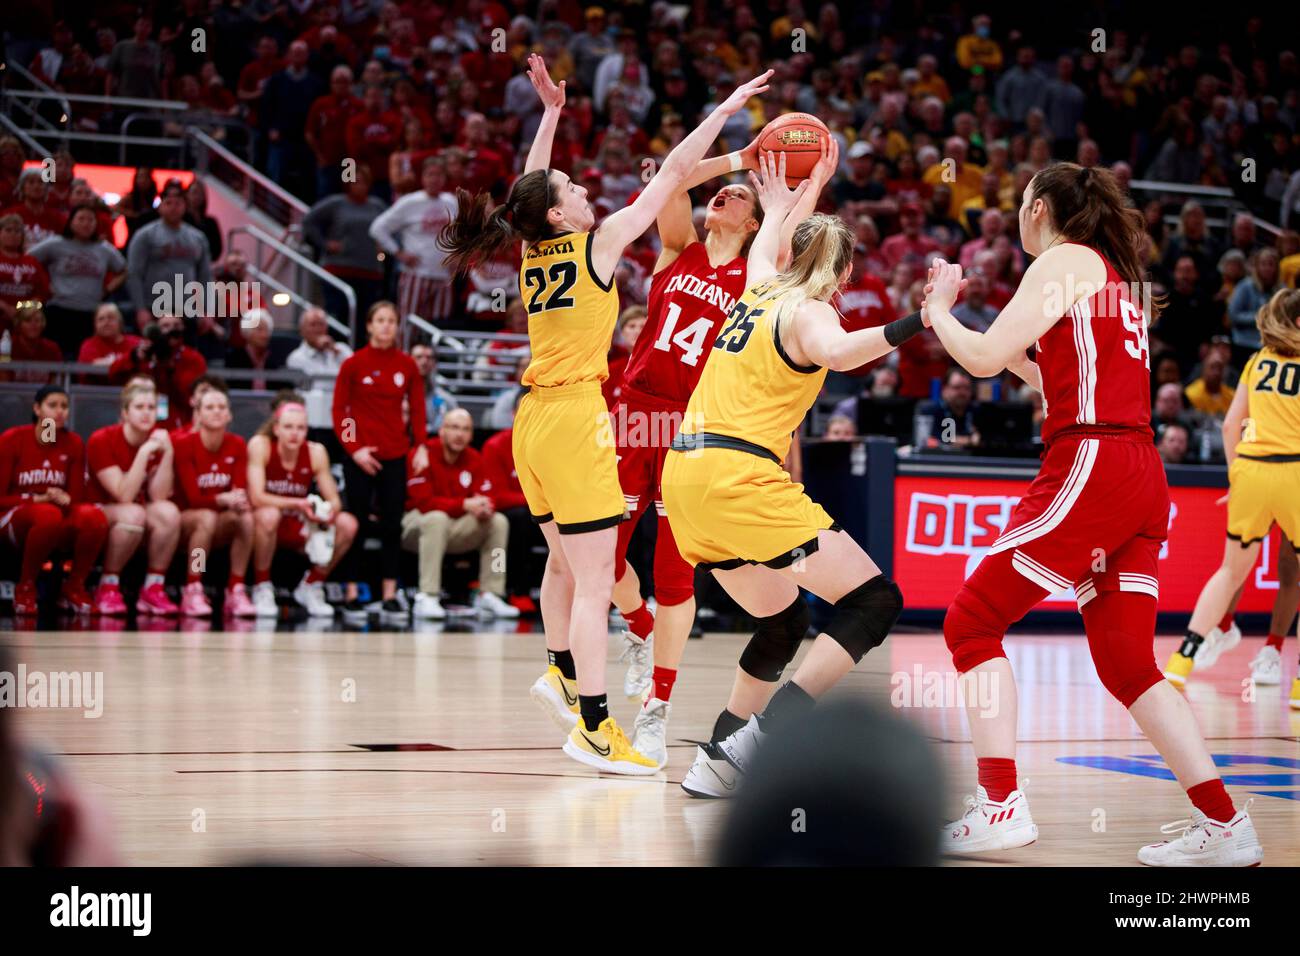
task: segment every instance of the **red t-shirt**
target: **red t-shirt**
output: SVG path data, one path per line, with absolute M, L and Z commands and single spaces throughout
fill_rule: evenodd
M 40 212 L 34 212 L 24 203 L 18 203 L 0 211 L 0 216 L 15 214 L 22 218 L 25 226 L 25 243 L 28 248 L 44 239 L 61 234 L 68 217 L 67 213 L 49 205 L 45 205 Z
M 58 363 L 63 362 L 63 355 L 57 344 L 51 340 L 43 337 L 31 342 L 21 337 L 13 336 L 11 340 L 11 361 Z M 0 381 L 10 381 L 36 383 L 52 382 L 58 373 L 53 372 L 25 371 L 0 371 Z
M 513 460 L 512 429 L 503 429 L 485 441 L 480 452 L 484 476 L 481 489 L 492 498 L 498 510 L 526 507 L 526 502 Z
M 116 361 L 134 351 L 142 340 L 139 336 L 125 334 L 119 342 L 112 344 L 97 336 L 92 336 L 84 340 L 80 347 L 77 360 L 80 363 L 90 364 L 107 357 L 111 358 Z
M 353 114 L 347 121 L 345 131 L 345 141 L 348 154 L 369 167 L 375 182 L 387 182 L 389 177 L 389 158 L 400 142 L 401 118 L 397 113 L 386 110 L 376 114 L 363 109 Z
M 464 499 L 483 493 L 483 466 L 479 452 L 468 446 L 462 450 L 453 463 L 446 463 L 440 438 L 432 438 L 425 443 L 428 450 L 429 467 L 423 472 L 416 473 L 411 465 L 414 449 L 408 454 L 407 508 L 423 512 L 442 511 L 454 518 L 465 514 Z
M 99 429 L 92 434 L 86 445 L 87 473 L 87 501 L 103 503 L 117 503 L 115 498 L 106 491 L 98 480 L 98 473 L 107 468 L 115 466 L 125 472 L 130 469 L 135 459 L 139 446 L 130 445 L 126 440 L 123 423 L 119 423 Z M 146 471 L 146 476 L 134 501 L 141 504 L 147 503 L 147 489 L 163 457 L 159 451 L 150 457 Z
M 376 446 L 375 456 L 381 460 L 403 458 L 412 448 L 411 434 L 423 438 L 427 433 L 424 386 L 413 358 L 395 348 L 377 349 L 367 345 L 346 359 L 339 368 L 333 400 L 333 425 L 343 447 L 351 455 L 364 446 Z M 402 401 L 404 397 L 409 400 L 410 428 L 402 420 Z
M 50 288 L 48 273 L 43 264 L 28 254 L 12 255 L 0 252 L 0 300 L 13 307 L 18 301 L 35 299 L 43 302 L 49 298 Z
M 174 440 L 176 481 L 174 492 L 176 503 L 183 509 L 199 509 L 220 510 L 216 496 L 238 488 L 247 488 L 247 448 L 243 438 L 227 431 L 216 451 L 211 451 L 203 444 L 201 432 L 197 430 Z
M 362 102 L 350 93 L 341 98 L 328 94 L 318 97 L 310 106 L 305 125 L 305 133 L 315 134 L 318 149 L 325 156 L 325 163 L 337 166 L 347 154 L 348 146 L 346 138 L 348 124 L 351 118 L 362 110 Z
M 840 313 L 842 328 L 847 332 L 883 326 L 897 319 L 896 311 L 890 301 L 885 283 L 879 278 L 865 272 L 859 279 L 851 281 L 841 289 L 833 303 Z M 849 371 L 850 375 L 863 375 L 883 361 L 884 357 Z
M 84 444 L 80 436 L 65 429 L 58 430 L 54 444 L 44 444 L 37 441 L 35 424 L 13 426 L 0 435 L 0 510 L 21 505 L 52 487 L 67 491 L 73 504 L 79 503 L 85 496 Z

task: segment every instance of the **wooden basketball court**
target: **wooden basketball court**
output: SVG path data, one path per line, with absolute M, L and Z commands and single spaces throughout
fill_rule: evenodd
M 725 699 L 745 634 L 717 634 L 690 643 L 674 693 L 667 771 L 651 778 L 602 778 L 562 755 L 560 734 L 527 697 L 545 657 L 538 633 L 454 632 L 433 626 L 415 633 L 173 630 L 156 632 L 10 632 L 0 637 L 27 671 L 103 672 L 103 712 L 98 718 L 70 708 L 21 710 L 17 720 L 25 737 L 63 755 L 64 764 L 113 817 L 124 863 L 190 865 L 276 860 L 354 864 L 684 865 L 706 863 L 727 805 L 690 799 L 677 785 Z M 1106 694 L 1095 677 L 1084 640 L 1074 635 L 1011 636 L 1005 643 L 1021 684 L 1020 771 L 1041 835 L 1035 846 L 963 863 L 1046 865 L 1136 865 L 1136 848 L 1160 838 L 1159 825 L 1187 816 L 1188 802 L 1123 709 Z M 1286 642 L 1284 683 L 1244 701 L 1242 683 L 1258 641 L 1248 639 L 1187 691 L 1236 801 L 1249 799 L 1269 865 L 1300 865 L 1300 714 L 1286 707 L 1296 645 Z M 952 670 L 941 635 L 904 632 L 867 656 L 838 691 L 888 702 L 922 678 L 912 702 L 927 704 L 923 685 Z M 937 745 L 950 772 L 949 807 L 958 815 L 961 795 L 974 789 L 974 765 L 961 712 L 941 705 L 903 709 Z M 621 697 L 622 664 L 610 663 L 611 712 L 630 729 L 635 706 Z M 1177 643 L 1171 636 L 1156 642 L 1161 663 Z

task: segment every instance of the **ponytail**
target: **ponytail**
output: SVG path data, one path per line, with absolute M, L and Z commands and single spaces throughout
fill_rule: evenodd
M 448 253 L 447 263 L 453 274 L 464 274 L 480 262 L 492 258 L 513 241 L 537 242 L 549 237 L 552 231 L 547 218 L 548 211 L 557 203 L 548 169 L 526 173 L 515 182 L 506 203 L 489 212 L 490 194 L 482 191 L 472 196 L 463 188 L 457 190 L 458 212 L 454 219 L 444 227 L 438 238 L 438 245 Z
M 1148 281 L 1143 254 L 1146 226 L 1142 213 L 1132 206 L 1113 174 L 1107 169 L 1060 162 L 1047 167 L 1036 174 L 1030 187 L 1032 199 L 1044 199 L 1050 210 L 1052 222 L 1063 240 L 1096 248 L 1110 261 L 1123 279 L 1133 287 Z M 1159 314 L 1164 298 L 1141 296 L 1147 302 L 1146 319 L 1150 324 Z
M 778 324 L 792 316 L 800 303 L 807 299 L 827 300 L 838 290 L 841 277 L 852 262 L 853 233 L 839 216 L 813 214 L 796 225 L 791 241 L 791 259 L 789 268 L 772 280 L 766 295 L 786 295 L 776 319 Z

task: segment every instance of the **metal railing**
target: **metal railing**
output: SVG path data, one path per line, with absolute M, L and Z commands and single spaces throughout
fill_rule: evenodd
M 188 166 L 193 140 L 188 134 L 191 129 L 219 127 L 243 134 L 243 150 L 247 159 L 252 159 L 253 140 L 246 122 L 236 117 L 216 114 L 207 110 L 187 110 L 183 112 L 171 114 L 154 111 L 133 112 L 123 119 L 118 136 L 108 136 L 110 140 L 115 138 L 119 140 L 119 165 L 128 165 L 128 147 L 142 145 L 165 145 L 173 147 L 176 151 L 182 166 Z M 140 121 L 169 122 L 183 124 L 186 133 L 178 137 L 163 136 L 159 137 L 131 136 L 128 131 L 132 125 Z
M 257 210 L 285 228 L 286 235 L 300 233 L 302 222 L 309 210 L 307 204 L 287 191 L 200 129 L 192 127 L 186 130 L 194 151 L 194 170 L 196 174 L 211 176 L 242 197 L 245 207 Z
M 320 304 L 317 289 L 309 279 L 337 290 L 347 302 L 346 325 L 337 317 L 326 314 L 330 326 L 351 341 L 356 325 L 357 304 L 355 291 L 345 282 L 336 277 L 298 251 L 253 225 L 249 224 L 230 229 L 227 233 L 227 248 L 234 248 L 236 236 L 247 236 L 254 243 L 254 253 L 249 258 L 249 271 L 256 279 L 289 296 L 290 300 L 301 310 Z M 272 271 L 276 263 L 263 257 L 266 249 L 285 260 L 292 269 L 293 282 L 285 284 Z
M 55 90 L 16 61 L 5 60 L 0 66 L 3 70 L 5 82 L 1 99 L 6 116 L 11 110 L 17 110 L 27 115 L 31 121 L 51 130 L 58 128 L 26 100 L 38 102 L 52 99 L 58 103 L 62 113 L 62 123 L 71 122 L 71 106 L 67 95 Z M 13 87 L 11 84 L 15 76 L 31 88 Z

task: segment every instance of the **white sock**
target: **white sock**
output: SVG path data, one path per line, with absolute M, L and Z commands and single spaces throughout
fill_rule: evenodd
M 102 574 L 100 580 L 100 584 L 114 586 L 119 585 L 119 575 L 115 574 Z
M 161 586 L 165 584 L 165 579 L 164 575 L 153 573 L 148 573 L 145 578 L 144 583 L 144 587 L 147 588 L 156 585 Z

